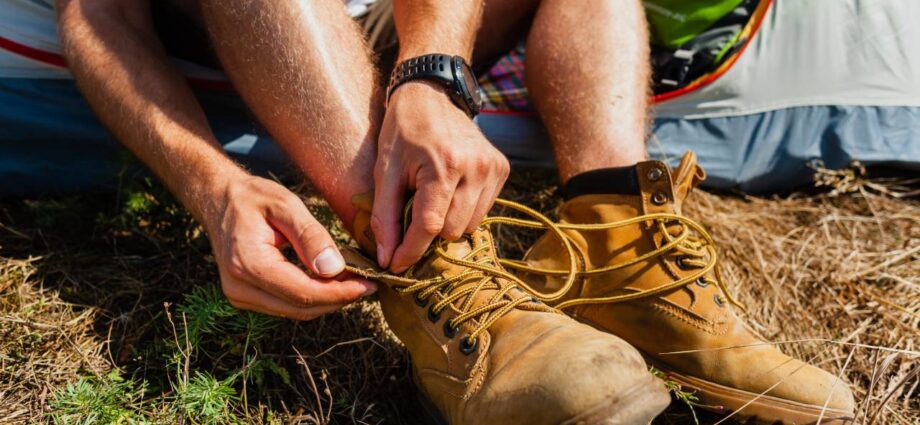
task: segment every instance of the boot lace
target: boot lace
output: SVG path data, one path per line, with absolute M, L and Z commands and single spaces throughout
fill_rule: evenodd
M 745 307 L 730 292 L 724 284 L 718 264 L 718 255 L 715 242 L 703 226 L 685 216 L 669 213 L 654 213 L 614 222 L 595 224 L 578 224 L 556 223 L 551 227 L 541 222 L 503 217 L 494 217 L 493 221 L 533 228 L 542 228 L 553 231 L 560 230 L 587 231 L 605 231 L 641 223 L 652 223 L 663 237 L 661 247 L 626 261 L 597 268 L 574 270 L 575 263 L 570 261 L 571 265 L 568 270 L 547 269 L 531 266 L 521 260 L 500 259 L 500 264 L 508 268 L 523 272 L 556 277 L 565 276 L 562 286 L 554 292 L 545 293 L 538 291 L 521 281 L 518 283 L 540 300 L 548 302 L 555 301 L 569 292 L 576 278 L 590 277 L 620 269 L 670 253 L 675 253 L 679 267 L 686 269 L 696 269 L 695 273 L 670 282 L 666 282 L 652 288 L 640 290 L 628 294 L 591 298 L 577 298 L 557 304 L 556 308 L 563 309 L 579 305 L 620 302 L 652 296 L 678 288 L 695 281 L 716 284 L 729 302 L 744 311 Z M 562 237 L 566 242 L 563 247 L 571 260 L 576 254 L 569 234 L 562 233 Z M 714 282 L 705 276 L 711 272 L 715 274 Z M 512 202 L 505 201 L 496 203 L 506 206 L 512 206 Z M 672 230 L 677 230 L 676 235 Z
M 462 324 L 475 320 L 476 324 L 466 338 L 464 346 L 475 347 L 477 337 L 503 316 L 515 309 L 560 313 L 560 311 L 541 303 L 537 297 L 523 296 L 514 297 L 509 292 L 518 286 L 529 289 L 521 279 L 505 270 L 493 260 L 493 246 L 483 238 L 477 241 L 470 240 L 473 249 L 461 258 L 451 256 L 446 250 L 450 242 L 437 237 L 423 257 L 435 256 L 449 263 L 462 267 L 463 271 L 452 275 L 418 279 L 412 277 L 416 270 L 414 266 L 401 275 L 397 275 L 375 269 L 347 265 L 345 270 L 369 279 L 380 281 L 388 285 L 401 295 L 414 296 L 418 305 L 426 306 L 432 298 L 436 301 L 429 309 L 430 318 L 437 318 L 444 310 L 454 306 L 459 314 L 448 321 L 444 329 L 458 330 Z M 497 200 L 498 204 L 510 207 L 530 216 L 536 220 L 521 220 L 508 217 L 487 217 L 479 226 L 488 228 L 491 224 L 500 223 L 516 224 L 520 222 L 529 227 L 545 228 L 569 248 L 571 266 L 568 280 L 575 281 L 575 257 L 569 241 L 559 227 L 546 217 L 534 210 L 511 201 Z M 478 295 L 482 290 L 495 290 L 494 294 L 479 306 L 473 308 Z M 408 216 L 412 201 L 405 209 L 404 223 L 408 223 Z

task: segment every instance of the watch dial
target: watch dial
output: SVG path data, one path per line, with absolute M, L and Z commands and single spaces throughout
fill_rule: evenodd
M 474 104 L 476 105 L 480 105 L 482 100 L 481 99 L 478 83 L 475 78 L 475 74 L 473 72 L 470 67 L 463 63 L 462 68 L 463 77 L 465 85 Z

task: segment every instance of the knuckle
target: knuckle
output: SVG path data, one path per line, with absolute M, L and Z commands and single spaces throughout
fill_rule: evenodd
M 498 167 L 498 161 L 492 158 L 484 156 L 476 156 L 473 160 L 473 168 L 477 174 L 485 174 L 493 169 Z
M 452 241 L 460 239 L 463 235 L 466 229 L 460 226 L 451 226 L 447 227 L 441 232 L 441 236 L 446 239 Z
M 432 212 L 426 212 L 421 215 L 419 219 L 419 226 L 422 233 L 426 235 L 433 236 L 437 235 L 442 231 L 444 224 L 443 217 L 439 214 Z
M 295 300 L 299 305 L 308 307 L 315 305 L 315 298 L 310 294 L 304 293 L 296 295 Z
M 325 247 L 326 233 L 325 228 L 316 221 L 311 220 L 300 225 L 297 236 L 301 241 L 305 242 L 308 247 L 320 249 Z
M 453 175 L 461 171 L 465 168 L 465 160 L 464 156 L 453 149 L 447 149 L 442 151 L 440 155 L 447 173 Z
M 281 196 L 281 202 L 283 207 L 288 208 L 300 208 L 304 207 L 303 201 L 296 195 L 290 192 L 285 191 L 286 193 Z
M 231 255 L 231 256 L 227 266 L 227 270 L 229 274 L 233 277 L 238 279 L 242 279 L 246 278 L 249 274 L 249 268 L 243 260 L 241 255 L 235 253 Z
M 510 166 L 506 163 L 499 168 L 499 169 L 497 173 L 499 178 L 500 178 L 501 183 L 503 183 L 507 180 L 510 175 Z

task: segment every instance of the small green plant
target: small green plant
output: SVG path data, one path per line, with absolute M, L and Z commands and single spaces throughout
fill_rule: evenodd
M 257 345 L 273 332 L 281 322 L 278 318 L 258 313 L 246 311 L 238 311 L 229 323 L 229 330 L 234 333 L 243 334 L 248 340 L 248 345 Z
M 239 398 L 233 384 L 239 375 L 235 374 L 223 380 L 219 380 L 207 372 L 196 371 L 190 382 L 182 382 L 174 388 L 176 394 L 174 408 L 178 410 L 178 413 L 196 424 L 232 424 L 241 422 L 232 414 L 230 406 L 236 404 Z
M 177 323 L 179 332 L 179 345 L 185 345 L 186 339 L 192 348 L 197 348 L 200 344 L 202 336 L 222 334 L 226 331 L 228 322 L 234 323 L 238 321 L 239 312 L 228 302 L 217 286 L 213 285 L 202 285 L 193 288 L 191 292 L 185 295 L 183 302 L 178 306 L 179 318 L 185 323 Z
M 699 406 L 699 399 L 694 392 L 683 389 L 682 385 L 674 380 L 664 372 L 653 367 L 650 367 L 650 372 L 656 377 L 660 379 L 664 382 L 667 389 L 679 400 L 688 406 L 695 424 L 699 425 L 699 421 L 695 410 L 695 406 Z
M 50 404 L 52 410 L 48 417 L 53 424 L 139 424 L 148 422 L 144 418 L 136 413 L 143 408 L 143 395 L 146 389 L 146 383 L 139 383 L 121 377 L 118 370 L 114 369 L 107 374 L 99 376 L 83 377 L 74 383 L 70 383 L 56 393 L 53 400 Z

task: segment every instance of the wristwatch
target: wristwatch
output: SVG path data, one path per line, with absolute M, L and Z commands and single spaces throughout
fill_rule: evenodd
M 451 56 L 443 54 L 429 54 L 409 59 L 397 65 L 392 72 L 387 91 L 387 102 L 397 87 L 404 83 L 415 80 L 424 80 L 434 82 L 445 87 L 448 95 L 452 101 L 472 118 L 478 114 L 482 105 L 482 98 L 476 78 L 470 67 L 461 56 Z

